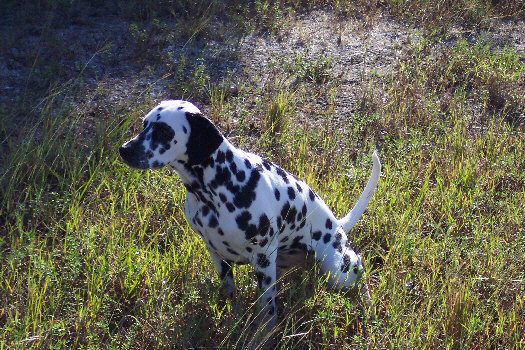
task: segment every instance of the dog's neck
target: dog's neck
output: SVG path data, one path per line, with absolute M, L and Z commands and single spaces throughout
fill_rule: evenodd
M 191 165 L 185 161 L 176 161 L 169 164 L 175 171 L 178 174 L 187 190 L 192 193 L 199 192 L 204 195 L 213 196 L 213 193 L 209 191 L 208 185 L 212 179 L 207 177 L 208 169 L 215 168 L 217 156 L 219 152 L 225 153 L 235 147 L 225 139 L 223 141 L 215 151 L 200 164 Z M 211 198 L 207 199 L 211 201 Z

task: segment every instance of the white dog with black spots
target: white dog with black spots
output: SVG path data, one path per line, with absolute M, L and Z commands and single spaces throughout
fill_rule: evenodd
M 288 264 L 299 261 L 308 255 L 313 256 L 318 263 L 329 284 L 338 289 L 353 289 L 360 282 L 364 269 L 362 259 L 350 246 L 347 234 L 364 212 L 375 190 L 380 176 L 381 166 L 375 151 L 372 156 L 373 164 L 372 173 L 364 191 L 353 209 L 343 219 L 337 219 L 325 203 L 306 183 L 272 163 L 254 154 L 246 152 L 233 146 L 201 112 L 190 102 L 178 100 L 162 101 L 144 117 L 144 131 L 118 149 L 122 160 L 133 169 L 157 169 L 167 165 L 171 166 L 180 177 L 187 191 L 184 211 L 189 224 L 204 240 L 227 294 L 232 294 L 235 290 L 232 268 L 235 264 L 250 264 L 254 267 L 259 287 L 262 291 L 261 305 L 268 327 L 275 325 L 277 314 L 275 298 L 278 268 L 289 268 Z M 365 298 L 369 298 L 365 285 Z

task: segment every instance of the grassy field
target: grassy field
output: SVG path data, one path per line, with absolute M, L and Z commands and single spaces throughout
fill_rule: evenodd
M 350 239 L 366 261 L 368 282 L 376 309 L 376 318 L 370 321 L 348 295 L 330 290 L 315 271 L 295 271 L 280 280 L 279 328 L 250 345 L 291 349 L 394 348 L 407 349 L 525 349 L 525 70 L 523 54 L 482 39 L 474 40 L 450 32 L 459 26 L 473 30 L 495 27 L 501 18 L 523 18 L 524 3 L 473 0 L 428 2 L 420 1 L 260 1 L 250 4 L 194 1 L 188 14 L 188 1 L 112 2 L 112 15 L 132 22 L 125 34 L 129 45 L 142 48 L 137 61 L 166 68 L 171 97 L 190 99 L 202 108 L 237 145 L 258 152 L 308 182 L 341 218 L 361 194 L 371 169 L 371 150 L 377 149 L 384 168 L 380 183 L 364 217 L 350 233 Z M 189 228 L 183 214 L 185 191 L 177 175 L 169 170 L 140 172 L 132 170 L 118 161 L 117 147 L 141 129 L 140 117 L 159 101 L 149 93 L 111 99 L 111 90 L 101 82 L 95 89 L 86 86 L 82 68 L 70 77 L 41 53 L 26 61 L 41 84 L 27 84 L 14 104 L 3 104 L 0 109 L 0 267 L 0 349 L 44 348 L 119 349 L 247 348 L 259 327 L 254 321 L 258 292 L 252 268 L 241 266 L 234 270 L 238 291 L 234 299 L 221 298 L 218 278 L 202 241 Z M 221 26 L 234 28 L 236 35 L 281 35 L 297 16 L 317 6 L 332 12 L 339 23 L 352 19 L 371 25 L 381 13 L 419 29 L 422 39 L 408 44 L 405 55 L 386 73 L 362 74 L 352 111 L 341 132 L 337 132 L 336 93 L 341 81 L 330 60 L 283 59 L 275 61 L 274 84 L 261 90 L 256 78 L 238 84 L 233 93 L 227 75 L 215 80 L 203 62 L 188 57 L 169 64 L 161 49 L 165 41 L 183 41 L 189 46 L 225 36 Z M 33 21 L 41 10 L 54 16 L 43 24 L 42 32 L 50 30 L 57 18 L 77 22 L 91 6 L 81 2 L 43 1 L 29 8 Z M 307 101 L 328 101 L 316 124 L 304 124 L 293 116 L 308 113 Z M 164 24 L 163 12 L 178 19 L 176 33 Z M 6 8 L 16 14 L 18 3 L 7 1 Z M 89 101 L 106 101 L 95 105 L 82 102 L 89 95 Z

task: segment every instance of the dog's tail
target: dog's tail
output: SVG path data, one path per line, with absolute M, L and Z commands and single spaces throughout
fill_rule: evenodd
M 361 217 L 367 207 L 368 204 L 375 191 L 376 187 L 378 183 L 381 171 L 381 165 L 376 151 L 374 151 L 372 155 L 373 165 L 373 169 L 367 184 L 365 188 L 358 201 L 352 209 L 346 216 L 339 220 L 339 224 L 343 229 L 345 233 L 348 233 L 351 229 Z

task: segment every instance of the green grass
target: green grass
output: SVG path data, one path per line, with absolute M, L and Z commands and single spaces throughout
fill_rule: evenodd
M 366 261 L 368 281 L 376 309 L 376 319 L 369 322 L 350 296 L 330 290 L 316 271 L 295 271 L 282 279 L 279 303 L 280 324 L 268 344 L 285 348 L 525 348 L 525 225 L 525 161 L 523 81 L 525 70 L 515 51 L 460 40 L 450 46 L 436 49 L 436 30 L 426 40 L 410 48 L 410 53 L 389 75 L 364 77 L 357 107 L 343 135 L 332 130 L 336 100 L 331 97 L 319 127 L 294 123 L 293 115 L 322 90 L 331 95 L 339 83 L 328 58 L 314 63 L 300 57 L 275 60 L 275 83 L 263 91 L 247 80 L 230 92 L 228 76 L 219 84 L 213 82 L 203 61 L 181 62 L 170 69 L 174 78 L 173 93 L 208 105 L 213 120 L 223 126 L 238 118 L 230 131 L 235 143 L 263 154 L 308 182 L 341 217 L 358 198 L 369 175 L 371 150 L 377 147 L 384 168 L 380 183 L 366 214 L 349 235 Z M 236 267 L 235 274 L 239 291 L 234 299 L 223 300 L 218 289 L 219 282 L 202 240 L 190 230 L 183 215 L 184 189 L 176 175 L 168 170 L 142 172 L 129 169 L 117 160 L 117 148 L 140 129 L 139 118 L 156 103 L 143 94 L 136 99 L 95 107 L 70 103 L 86 93 L 79 76 L 65 88 L 51 90 L 37 112 L 31 112 L 36 119 L 21 134 L 8 107 L 0 110 L 2 148 L 0 175 L 0 348 L 244 348 L 250 344 L 259 328 L 255 321 L 258 292 L 251 267 Z M 227 13 L 233 24 L 243 15 L 265 14 L 242 30 L 279 31 L 289 14 L 307 7 L 300 2 L 258 2 L 244 13 Z M 508 9 L 482 2 L 462 2 L 448 8 L 467 6 L 482 17 L 467 15 L 456 20 L 476 23 L 514 11 L 520 3 L 510 1 Z M 418 1 L 396 2 L 384 2 L 387 9 L 399 10 L 400 18 L 419 16 L 419 10 L 433 15 L 432 27 L 448 28 L 435 17 L 447 9 L 428 5 L 415 10 Z M 136 19 L 153 19 L 165 3 L 156 2 L 140 8 Z M 159 49 L 140 36 L 139 27 L 129 28 L 129 40 L 155 52 Z M 174 38 L 192 37 L 190 28 L 211 36 L 208 25 L 188 24 Z M 211 15 L 222 7 L 216 4 L 198 10 Z M 100 89 L 91 93 L 102 100 L 111 92 Z M 133 11 L 121 6 L 119 15 L 132 17 Z M 346 3 L 334 1 L 327 4 L 341 10 Z M 51 73 L 42 86 L 55 86 Z M 27 98 L 19 110 L 32 111 Z M 279 22 L 272 22 L 272 11 L 280 13 Z M 45 4 L 57 12 L 56 1 Z M 371 8 L 361 6 L 359 10 L 370 14 Z M 41 86 L 27 94 L 39 94 Z

